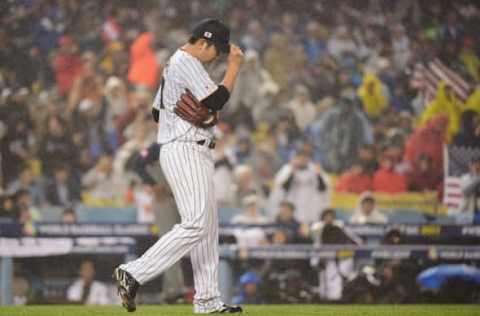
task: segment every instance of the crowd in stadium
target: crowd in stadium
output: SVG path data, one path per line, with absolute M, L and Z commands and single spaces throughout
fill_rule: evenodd
M 101 201 L 112 206 L 132 203 L 136 186 L 128 167 L 129 156 L 155 141 L 156 127 L 148 114 L 165 60 L 188 36 L 188 22 L 208 12 L 229 12 L 223 18 L 231 24 L 233 37 L 245 50 L 246 64 L 219 126 L 220 144 L 217 148 L 217 199 L 221 206 L 240 206 L 241 199 L 253 192 L 270 213 L 274 212 L 270 197 L 290 192 L 294 200 L 295 183 L 320 175 L 319 192 L 303 192 L 307 197 L 329 191 L 361 193 L 367 191 L 398 193 L 409 191 L 441 190 L 443 170 L 442 145 L 447 142 L 475 145 L 479 142 L 478 42 L 473 25 L 478 21 L 478 9 L 467 2 L 455 5 L 454 11 L 437 4 L 427 8 L 413 2 L 403 3 L 388 11 L 381 2 L 371 1 L 366 17 L 352 4 L 335 5 L 336 15 L 332 17 L 319 3 L 306 14 L 307 5 L 301 2 L 284 12 L 277 12 L 275 1 L 248 1 L 241 5 L 221 0 L 204 7 L 195 2 L 174 6 L 168 1 L 123 4 L 87 2 L 21 1 L 14 5 L 5 3 L 1 39 L 2 138 L 1 187 L 8 205 L 27 200 L 33 205 L 71 206 L 81 201 Z M 429 103 L 425 102 L 425 93 L 413 87 L 415 64 L 436 58 L 468 83 L 468 94 L 463 101 L 447 83 L 441 83 Z M 297 211 L 309 214 L 308 222 L 318 218 L 318 213 L 297 204 Z M 249 10 L 274 14 L 280 18 L 250 17 Z M 221 74 L 223 63 L 209 67 L 213 73 Z M 339 176 L 334 186 L 329 183 L 327 172 Z M 15 210 L 15 216 L 41 216 L 32 213 Z M 11 204 L 9 197 L 21 192 Z M 329 205 L 327 196 L 321 208 Z
M 63 208 L 66 221 L 74 221 L 79 205 L 119 207 L 134 204 L 148 213 L 146 205 L 155 203 L 155 189 L 139 180 L 131 165 L 131 157 L 156 141 L 157 128 L 150 113 L 165 61 L 188 37 L 190 24 L 213 14 L 230 24 L 233 40 L 245 51 L 245 64 L 218 126 L 215 168 L 216 196 L 220 209 L 237 209 L 231 219 L 231 223 L 258 224 L 274 222 L 293 229 L 280 229 L 270 235 L 256 229 L 238 234 L 237 242 L 246 245 L 316 242 L 325 222 L 335 222 L 335 212 L 330 209 L 332 192 L 356 193 L 360 205 L 350 219 L 352 223 L 386 223 L 389 218 L 376 209 L 374 192 L 396 194 L 408 192 L 437 192 L 438 201 L 442 200 L 444 172 L 443 144 L 480 147 L 480 8 L 472 1 L 439 2 L 399 1 L 346 1 L 330 2 L 320 1 L 208 1 L 45 1 L 3 1 L 0 5 L 0 185 L 1 194 L 0 216 L 28 223 L 42 220 L 42 209 L 51 206 Z M 480 175 L 479 161 L 471 161 L 470 182 L 478 186 Z M 220 79 L 225 66 L 221 59 L 208 67 L 214 77 Z M 437 62 L 439 71 L 431 78 L 423 69 L 433 61 Z M 258 276 L 248 274 L 242 282 L 259 285 Z

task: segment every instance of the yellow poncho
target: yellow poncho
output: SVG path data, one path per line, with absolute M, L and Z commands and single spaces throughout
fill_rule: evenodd
M 470 96 L 467 100 L 465 110 L 471 110 L 475 111 L 480 114 L 480 88 L 477 88 Z
M 463 103 L 459 100 L 451 88 L 448 87 L 446 83 L 442 81 L 439 85 L 436 98 L 429 104 L 427 105 L 426 110 L 422 113 L 421 118 L 421 125 L 425 125 L 429 121 L 440 114 L 446 114 L 448 117 L 447 138 L 449 142 L 458 132 L 460 128 L 461 120 L 461 115 L 464 111 L 464 107 Z
M 460 59 L 463 63 L 468 71 L 468 72 L 474 79 L 477 83 L 480 82 L 480 59 L 476 56 L 474 51 L 469 50 L 465 50 L 460 54 Z
M 388 104 L 386 96 L 384 95 L 382 83 L 375 75 L 371 74 L 366 74 L 363 79 L 362 85 L 358 88 L 357 92 L 362 101 L 364 109 L 368 116 L 372 118 L 377 118 L 387 106 Z

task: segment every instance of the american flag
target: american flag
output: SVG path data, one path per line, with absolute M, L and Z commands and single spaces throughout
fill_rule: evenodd
M 450 86 L 455 93 L 462 102 L 465 102 L 473 90 L 473 86 L 459 75 L 459 74 L 450 68 L 437 58 L 427 63 L 418 63 L 415 65 L 410 84 L 412 88 L 417 89 L 423 96 L 423 102 L 424 106 L 431 102 L 436 97 L 438 86 L 441 81 L 445 81 L 448 86 Z
M 480 157 L 480 147 L 467 147 L 461 146 L 449 145 L 444 148 L 444 194 L 443 203 L 451 209 L 458 209 L 462 200 L 463 196 L 460 186 L 460 182 L 461 176 L 469 172 L 469 163 L 474 158 Z

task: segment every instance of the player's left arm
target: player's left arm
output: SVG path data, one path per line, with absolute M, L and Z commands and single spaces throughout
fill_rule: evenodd
M 183 65 L 178 70 L 179 80 L 185 84 L 186 88 L 190 90 L 195 97 L 206 107 L 213 111 L 217 111 L 221 110 L 228 100 L 230 96 L 230 92 L 223 84 L 217 85 L 210 77 L 202 65 L 188 58 Z

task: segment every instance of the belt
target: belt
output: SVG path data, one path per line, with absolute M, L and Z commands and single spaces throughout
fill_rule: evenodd
M 207 144 L 209 149 L 214 149 L 216 145 L 215 141 L 213 140 L 208 141 L 204 139 L 205 140 L 201 140 L 196 142 L 197 144 L 202 146 Z

